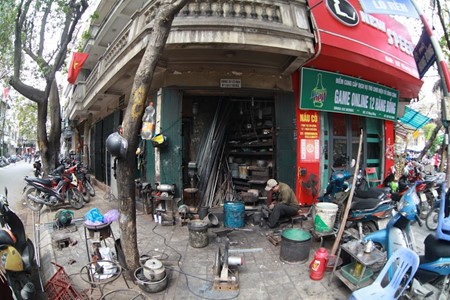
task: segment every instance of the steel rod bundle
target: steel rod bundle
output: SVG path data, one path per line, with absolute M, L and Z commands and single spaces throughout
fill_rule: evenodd
M 226 132 L 228 121 L 231 111 L 231 105 L 228 101 L 220 100 L 206 138 L 203 140 L 199 149 L 198 160 L 199 192 L 200 200 L 198 204 L 198 209 L 202 206 L 208 206 L 210 207 L 218 204 L 214 200 L 217 188 L 217 187 L 221 185 L 223 179 L 221 175 L 222 162 L 224 158 Z

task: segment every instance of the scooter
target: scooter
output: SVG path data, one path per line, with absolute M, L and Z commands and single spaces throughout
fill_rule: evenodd
M 356 187 L 354 194 L 349 213 L 346 222 L 346 228 L 354 228 L 358 230 L 360 234 L 366 234 L 385 227 L 392 214 L 394 205 L 390 197 L 389 188 L 381 188 L 373 187 L 368 190 L 362 190 Z M 340 224 L 341 220 L 341 216 L 350 194 L 351 188 L 351 184 L 347 181 L 353 176 L 346 170 L 337 170 L 333 169 L 327 188 L 326 192 L 323 197 L 319 197 L 319 201 L 328 202 L 332 202 L 338 205 L 338 212 L 335 224 Z M 359 181 L 357 177 L 357 186 Z
M 433 233 L 428 235 L 424 242 L 425 254 L 420 256 L 420 264 L 411 284 L 406 293 L 406 297 L 410 299 L 428 299 L 441 300 L 448 299 L 450 287 L 450 235 L 449 240 L 445 240 Z M 417 205 L 421 202 L 416 191 L 416 183 L 413 183 L 402 197 L 397 205 L 398 213 L 393 216 L 385 229 L 377 231 L 367 235 L 363 238 L 363 242 L 371 241 L 380 246 L 385 250 L 388 258 L 400 247 L 406 247 L 414 250 L 415 245 L 414 234 L 410 224 L 416 220 L 421 227 L 422 223 L 418 215 Z M 448 198 L 445 194 L 445 185 L 441 194 L 441 204 L 442 216 Z M 440 217 L 441 224 L 443 217 Z
M 7 199 L 7 189 L 5 189 L 5 195 L 0 195 L 0 222 L 3 228 L 0 231 L 0 252 L 1 262 L 6 272 L 6 278 L 10 288 L 14 292 L 15 299 L 20 300 L 34 299 L 35 295 L 35 287 L 31 280 L 31 272 L 35 255 L 33 243 L 26 237 L 24 226 L 20 219 L 9 207 Z
M 67 198 L 69 203 L 69 204 L 76 209 L 81 209 L 84 205 L 84 199 L 82 194 L 77 187 L 78 183 L 75 174 L 63 174 L 64 166 L 62 165 L 56 169 L 59 174 L 58 175 L 43 179 L 35 177 L 24 176 L 27 183 L 23 190 L 24 197 L 24 201 L 29 208 L 34 211 L 40 211 L 44 204 L 48 206 L 55 206 L 64 203 Z

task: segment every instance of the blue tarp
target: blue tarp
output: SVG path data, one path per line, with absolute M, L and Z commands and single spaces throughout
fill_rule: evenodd
M 411 127 L 412 127 L 417 130 L 421 128 L 428 123 L 431 119 L 416 111 L 406 106 L 404 115 L 399 119 L 400 122 Z

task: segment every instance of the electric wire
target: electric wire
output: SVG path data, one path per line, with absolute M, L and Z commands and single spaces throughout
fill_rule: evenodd
M 165 267 L 171 270 L 176 271 L 185 276 L 186 282 L 187 287 L 190 293 L 194 294 L 193 295 L 202 299 L 211 300 L 230 300 L 239 297 L 240 293 L 239 289 L 236 294 L 231 297 L 225 298 L 216 298 L 218 297 L 211 298 L 200 295 L 192 290 L 189 284 L 188 277 L 192 277 L 197 279 L 211 283 L 214 281 L 206 279 L 184 272 L 181 265 L 182 254 L 178 251 L 169 245 L 168 245 L 166 241 L 166 237 L 162 235 L 155 231 L 155 228 L 160 224 L 156 224 L 152 229 L 152 232 L 163 239 L 163 242 L 165 246 L 173 250 L 178 256 L 177 264 L 179 269 L 181 269 L 179 271 L 174 269 L 175 268 Z

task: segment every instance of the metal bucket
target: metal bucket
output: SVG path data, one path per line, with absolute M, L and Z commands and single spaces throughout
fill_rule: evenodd
M 280 260 L 286 263 L 303 263 L 308 260 L 311 246 L 311 236 L 309 232 L 296 228 L 291 228 L 283 231 L 281 235 L 280 254 Z
M 202 220 L 193 220 L 188 224 L 189 234 L 189 241 L 191 246 L 195 248 L 202 248 L 207 246 L 209 241 L 208 240 L 207 232 L 208 228 L 208 222 L 206 222 Z
M 239 228 L 244 227 L 245 223 L 245 206 L 243 202 L 231 201 L 229 201 L 224 203 L 224 226 L 230 228 Z

